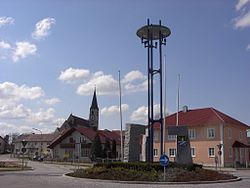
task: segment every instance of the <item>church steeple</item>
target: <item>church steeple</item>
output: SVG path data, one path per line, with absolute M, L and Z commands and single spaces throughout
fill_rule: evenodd
M 90 127 L 92 127 L 96 130 L 98 130 L 99 118 L 99 110 L 97 100 L 96 94 L 96 90 L 95 88 L 92 101 L 90 109 L 89 118 L 89 123 Z

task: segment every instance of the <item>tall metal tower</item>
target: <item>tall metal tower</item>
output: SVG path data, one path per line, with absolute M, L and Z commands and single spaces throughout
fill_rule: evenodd
M 148 130 L 147 147 L 146 151 L 147 155 L 147 161 L 151 163 L 153 160 L 153 155 L 154 147 L 153 149 L 154 136 L 154 132 L 153 125 L 158 122 L 160 125 L 160 136 L 161 140 L 160 145 L 160 154 L 162 155 L 164 150 L 163 149 L 163 113 L 163 109 L 162 82 L 163 78 L 162 69 L 162 45 L 166 45 L 166 38 L 172 33 L 168 27 L 161 25 L 161 20 L 159 21 L 159 25 L 151 24 L 148 18 L 147 24 L 139 29 L 136 34 L 140 38 L 142 43 L 143 43 L 145 48 L 147 48 L 148 58 Z M 160 89 L 159 93 L 160 97 L 160 111 L 159 118 L 154 118 L 154 76 L 159 74 L 159 79 Z M 154 64 L 153 62 L 154 58 L 153 51 L 158 48 L 159 50 L 159 68 L 157 69 L 154 68 Z

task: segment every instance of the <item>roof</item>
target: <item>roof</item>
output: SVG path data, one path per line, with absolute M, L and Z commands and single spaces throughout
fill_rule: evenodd
M 64 130 L 66 130 L 73 127 L 89 127 L 89 121 L 83 118 L 81 118 L 72 114 L 71 113 L 66 121 L 64 121 L 64 122 L 58 130 L 61 132 Z
M 18 138 L 13 142 L 20 142 L 24 140 L 28 141 L 29 142 L 50 142 L 54 140 L 55 138 L 59 136 L 60 135 L 55 133 L 53 134 L 26 134 L 18 136 Z
M 49 147 L 49 148 L 53 148 L 57 145 L 61 143 L 61 141 L 68 137 L 71 134 L 75 131 L 77 131 L 84 135 L 85 136 L 91 141 L 93 142 L 97 134 L 99 134 L 101 142 L 102 143 L 104 144 L 108 138 L 109 141 L 115 140 L 118 145 L 120 142 L 120 137 L 117 133 L 109 131 L 110 130 L 100 130 L 96 131 L 92 128 L 84 127 L 74 127 L 72 128 L 71 128 L 66 131 L 56 139 L 53 141 Z
M 203 109 L 199 109 L 187 110 L 187 112 L 180 111 L 178 115 L 179 119 L 179 125 L 194 126 L 208 124 L 227 124 L 239 126 L 244 126 L 248 128 L 249 128 L 249 126 L 217 110 L 213 108 L 201 108 Z M 165 118 L 166 124 L 167 125 L 171 126 L 172 125 L 176 125 L 176 119 L 177 113 L 175 113 Z M 155 125 L 158 126 L 159 126 L 159 124 Z
M 96 95 L 96 91 L 95 89 L 94 93 L 91 106 L 90 108 L 93 109 L 98 109 L 97 99 Z
M 233 145 L 232 146 L 232 147 L 243 148 L 247 148 L 250 146 L 245 145 L 245 144 L 238 141 L 235 141 Z

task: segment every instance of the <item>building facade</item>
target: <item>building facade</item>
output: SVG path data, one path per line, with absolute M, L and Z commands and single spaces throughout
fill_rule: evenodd
M 213 108 L 204 108 L 202 109 L 198 109 L 190 110 L 186 109 L 178 113 L 179 121 L 179 126 L 184 125 L 188 127 L 189 137 L 190 142 L 191 146 L 191 155 L 194 163 L 198 163 L 207 166 L 232 166 L 242 165 L 244 166 L 249 164 L 249 148 L 247 142 L 247 131 L 249 128 L 249 126 L 217 110 Z M 176 113 L 165 118 L 166 127 L 165 138 L 165 152 L 169 157 L 171 161 L 175 161 L 176 153 L 176 135 L 168 135 L 168 127 L 172 126 L 176 126 L 176 121 L 177 115 Z M 155 124 L 154 129 L 154 161 L 159 161 L 160 153 L 160 128 L 158 124 Z
M 52 156 L 52 152 L 48 147 L 54 139 L 60 135 L 58 133 L 54 133 L 52 134 L 23 134 L 17 137 L 18 138 L 12 141 L 13 147 L 14 145 L 13 154 L 15 156 L 19 156 L 20 154 L 25 154 L 27 157 L 32 158 L 35 156 L 41 156 L 49 158 L 53 157 Z M 24 153 L 22 152 L 22 148 L 25 148 L 26 151 Z M 23 140 L 26 144 L 24 146 L 23 144 Z
M 90 162 L 93 156 L 92 155 L 92 146 L 94 141 L 97 134 L 99 135 L 102 148 L 103 149 L 105 148 L 105 144 L 108 142 L 110 143 L 110 147 L 114 147 L 112 145 L 113 141 L 115 141 L 115 148 L 111 148 L 107 152 L 110 153 L 112 149 L 115 149 L 116 153 L 115 156 L 111 156 L 114 158 L 119 158 L 120 154 L 120 135 L 114 132 L 107 130 L 96 130 L 92 128 L 84 127 L 86 128 L 72 128 L 66 131 L 60 136 L 52 142 L 49 148 L 53 150 L 53 159 L 60 160 L 65 160 L 69 161 L 78 160 L 88 162 Z M 109 153 L 107 156 L 110 156 Z

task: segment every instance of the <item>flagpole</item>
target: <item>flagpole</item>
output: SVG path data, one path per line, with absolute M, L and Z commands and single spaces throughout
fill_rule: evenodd
M 165 155 L 165 141 L 166 137 L 165 139 L 166 133 L 165 135 L 166 127 L 166 55 L 164 55 L 164 67 L 163 65 L 164 71 L 164 104 L 163 115 L 164 113 L 163 122 L 163 152 Z
M 121 145 L 120 143 L 121 151 L 121 160 L 123 163 L 123 130 L 122 126 L 123 128 L 122 123 L 122 114 L 121 99 L 121 87 L 120 74 L 120 70 L 118 71 L 119 75 L 119 102 L 120 116 L 120 135 Z
M 180 74 L 178 74 L 178 79 L 177 94 L 177 111 L 176 122 L 176 126 L 180 125 L 179 124 L 179 110 L 180 96 Z

